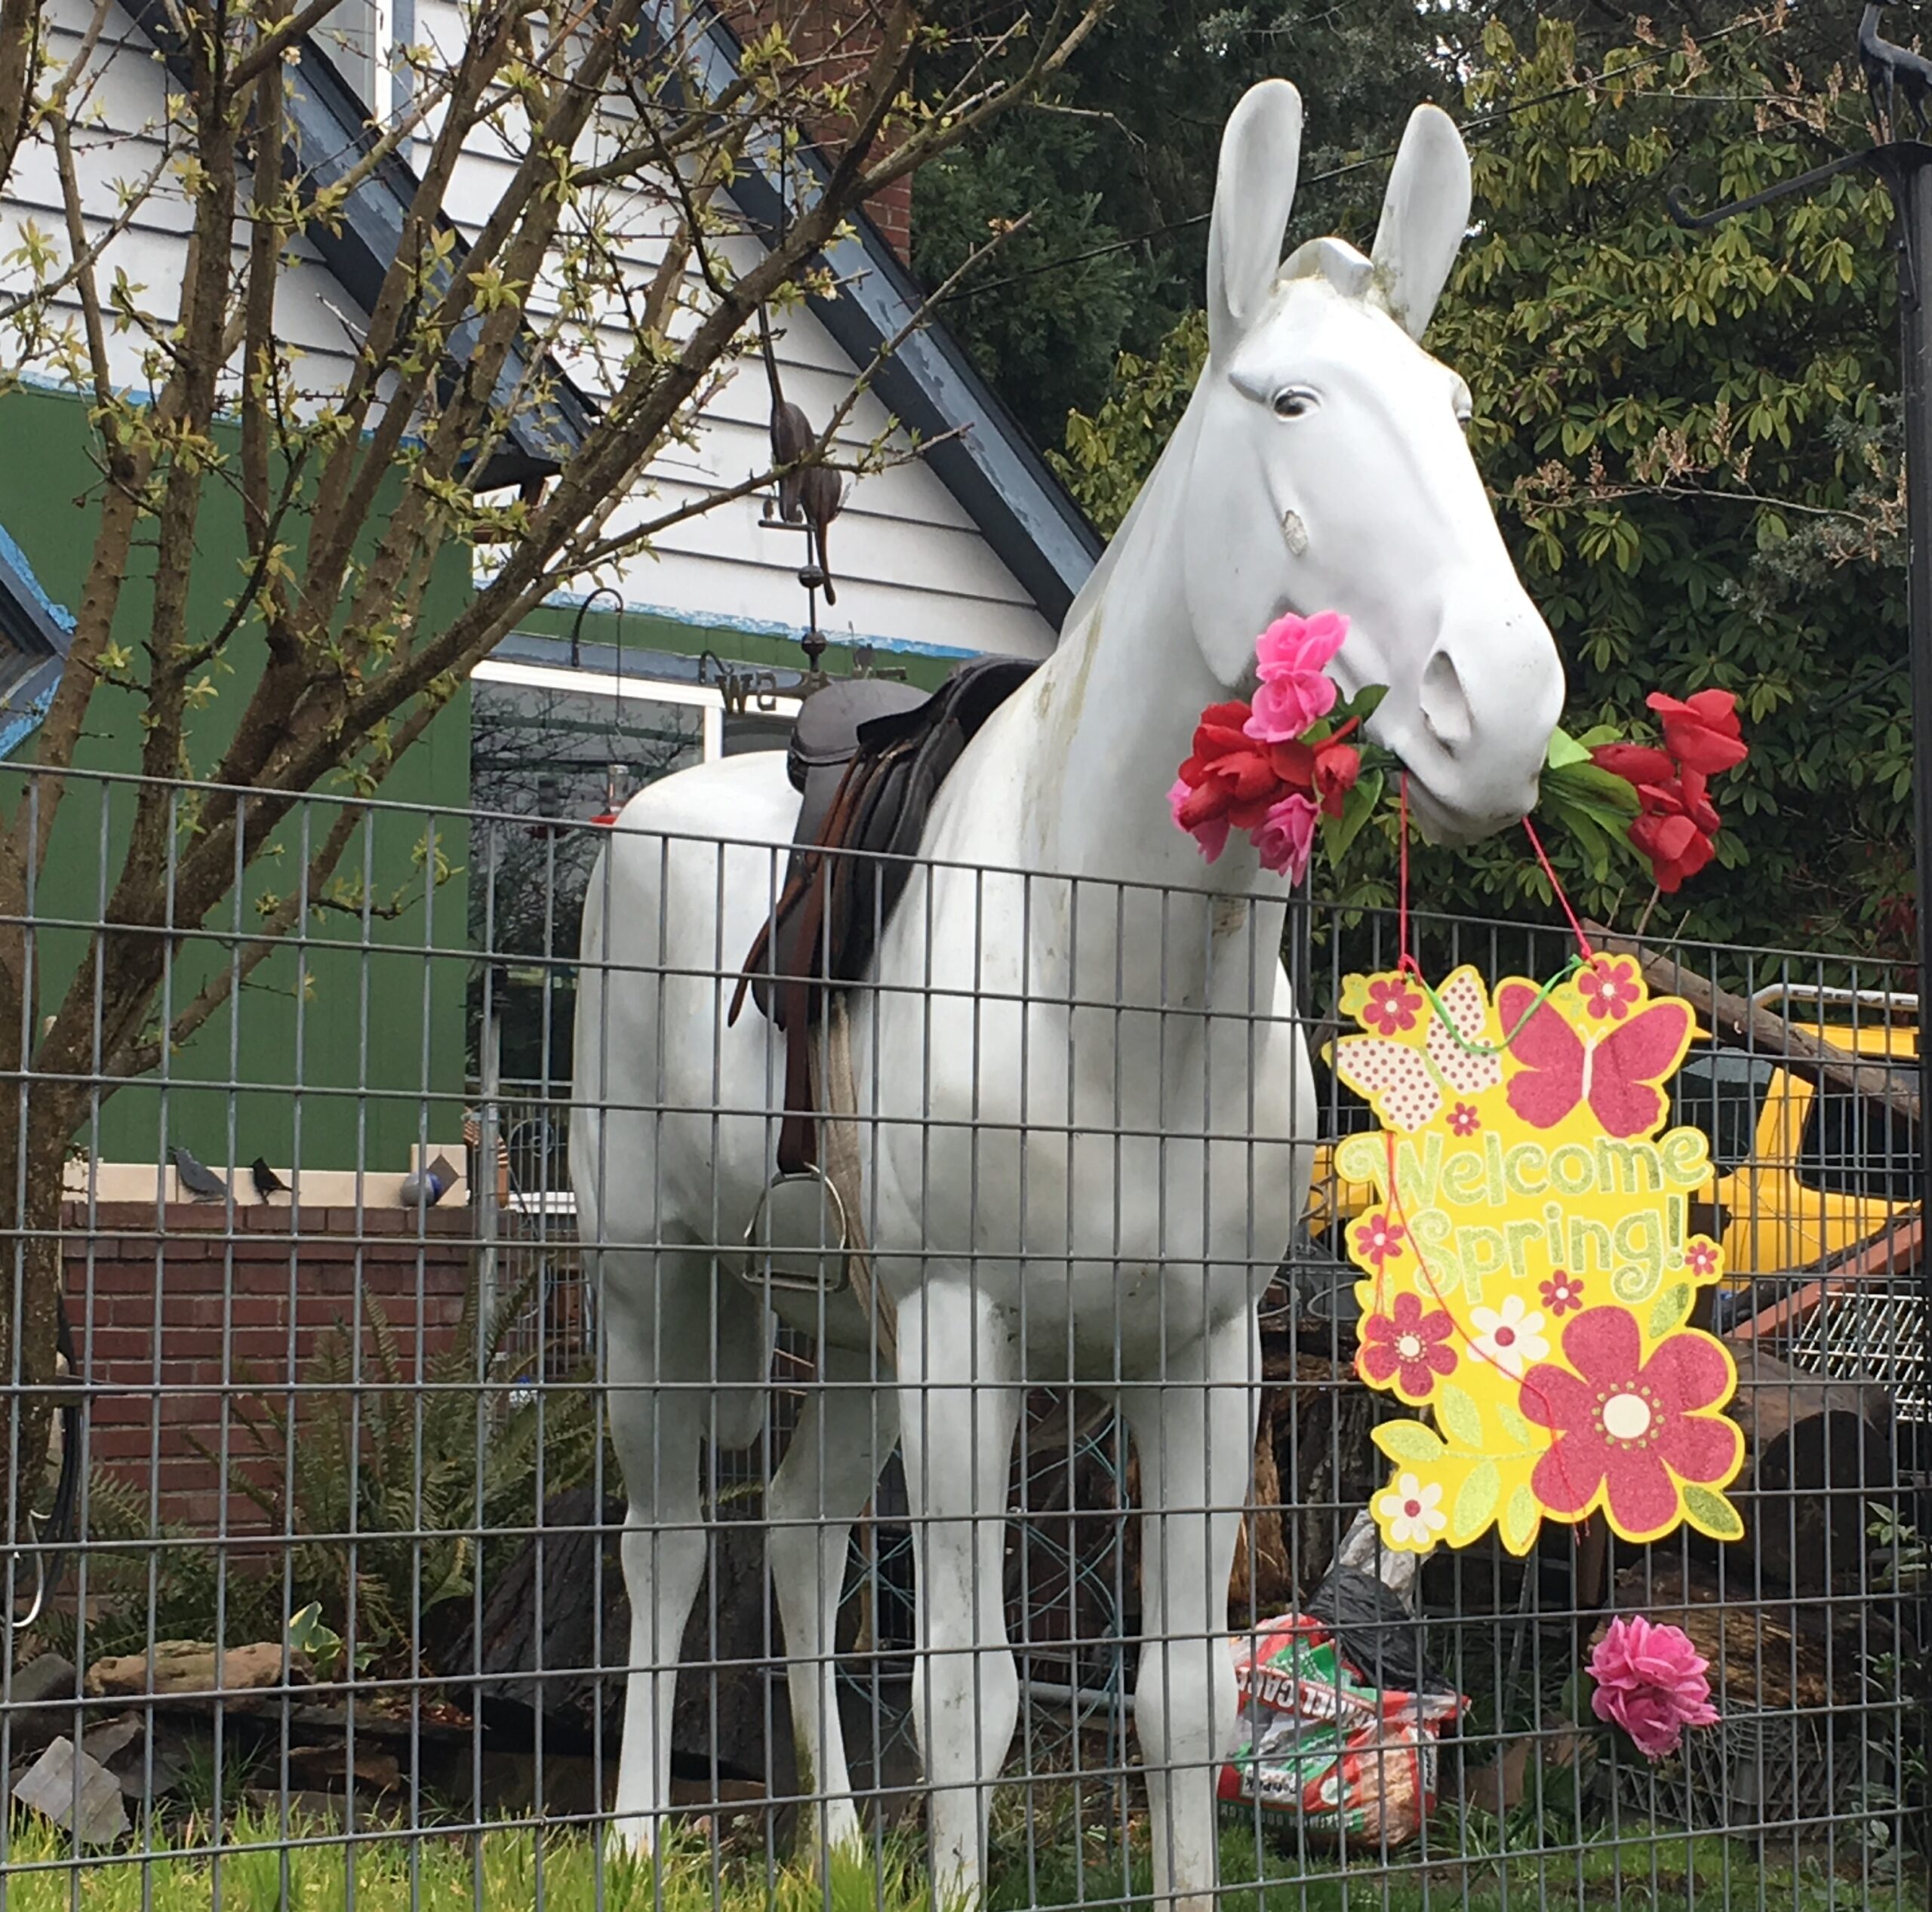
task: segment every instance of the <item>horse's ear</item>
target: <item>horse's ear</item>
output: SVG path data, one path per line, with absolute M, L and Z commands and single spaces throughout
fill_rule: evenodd
M 1460 131 L 1447 113 L 1426 103 L 1411 114 L 1394 164 L 1371 254 L 1376 276 L 1371 297 L 1418 341 L 1424 333 L 1468 229 L 1472 198 L 1470 163 Z
M 1265 305 L 1274 286 L 1297 186 L 1303 125 L 1303 103 L 1295 87 L 1277 78 L 1251 87 L 1235 106 L 1223 133 L 1211 226 L 1207 278 L 1210 355 L 1218 361 L 1230 353 Z

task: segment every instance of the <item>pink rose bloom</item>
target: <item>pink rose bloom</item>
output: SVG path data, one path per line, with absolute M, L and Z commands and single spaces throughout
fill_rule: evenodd
M 1315 804 L 1303 795 L 1292 793 L 1271 807 L 1262 825 L 1251 833 L 1263 867 L 1299 884 L 1306 873 L 1320 814 Z
M 1183 810 L 1194 792 L 1186 780 L 1177 780 L 1168 794 L 1168 805 L 1177 825 L 1194 836 L 1202 856 L 1211 865 L 1225 850 L 1231 827 L 1226 813 L 1191 825 L 1183 820 Z
M 1655 1625 L 1640 1616 L 1628 1620 L 1614 1618 L 1592 1655 L 1589 1669 L 1596 1684 L 1592 1708 L 1599 1719 L 1620 1726 L 1643 1753 L 1654 1761 L 1677 1751 L 1684 1728 L 1715 1724 L 1718 1716 L 1711 1702 L 1706 1662 L 1682 1630 L 1672 1625 Z
M 1335 706 L 1337 688 L 1324 670 L 1341 647 L 1348 630 L 1347 619 L 1337 613 L 1324 612 L 1306 620 L 1291 613 L 1276 621 L 1258 638 L 1256 648 L 1260 682 L 1244 730 L 1248 737 L 1266 743 L 1297 739 Z

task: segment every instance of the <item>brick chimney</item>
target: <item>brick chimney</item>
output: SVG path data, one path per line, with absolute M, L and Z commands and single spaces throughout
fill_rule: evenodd
M 877 48 L 879 8 L 868 0 L 743 0 L 728 9 L 726 17 L 741 36 L 749 37 L 781 25 L 797 59 L 808 63 L 822 60 L 836 46 L 836 63 L 823 75 L 826 84 L 848 77 L 857 82 Z M 866 203 L 863 210 L 903 264 L 910 264 L 913 178 L 909 174 Z M 818 130 L 820 137 L 835 143 L 841 128 L 831 125 Z

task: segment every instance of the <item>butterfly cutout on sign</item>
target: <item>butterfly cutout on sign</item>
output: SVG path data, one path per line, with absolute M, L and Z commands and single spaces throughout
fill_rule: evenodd
M 1488 1007 L 1482 982 L 1472 967 L 1452 973 L 1435 995 L 1447 1019 L 1435 1014 L 1420 988 L 1404 977 L 1371 979 L 1364 1014 L 1387 1034 L 1347 1037 L 1337 1044 L 1335 1069 L 1343 1080 L 1367 1099 L 1379 1121 L 1390 1128 L 1412 1132 L 1433 1120 L 1449 1096 L 1475 1096 L 1497 1086 L 1503 1080 L 1500 1059 L 1484 1042 Z M 1420 1048 L 1395 1037 L 1417 1026 L 1418 1019 L 1426 1019 L 1426 1034 Z
M 1555 1129 L 1580 1105 L 1586 1104 L 1607 1134 L 1621 1139 L 1650 1133 L 1662 1119 L 1669 1102 L 1663 1084 L 1679 1066 L 1690 1038 L 1693 1024 L 1688 1005 L 1675 998 L 1655 1001 L 1600 1035 L 1582 1033 L 1525 982 L 1509 982 L 1499 989 L 1497 1001 L 1504 1027 L 1513 1031 L 1509 1050 L 1520 1067 L 1510 1077 L 1506 1092 L 1511 1109 L 1535 1130 Z

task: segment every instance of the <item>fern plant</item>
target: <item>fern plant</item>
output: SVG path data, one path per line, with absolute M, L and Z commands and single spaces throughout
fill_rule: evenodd
M 592 1471 L 600 1425 L 586 1378 L 512 1391 L 496 1376 L 510 1333 L 531 1301 L 534 1280 L 521 1284 L 485 1323 L 472 1287 L 450 1341 L 426 1360 L 420 1380 L 379 1300 L 365 1290 L 361 1341 L 341 1320 L 326 1333 L 294 1388 L 269 1394 L 256 1377 L 237 1374 L 256 1394 L 237 1395 L 233 1416 L 264 1466 L 254 1471 L 231 1465 L 232 1484 L 261 1510 L 275 1535 L 290 1536 L 291 1605 L 313 1603 L 384 1672 L 415 1671 L 426 1616 L 472 1592 L 477 1546 L 481 1536 L 532 1527 L 543 1499 L 582 1483 Z
M 36 1624 L 34 1633 L 41 1643 L 72 1660 L 96 1660 L 143 1650 L 150 1639 L 206 1638 L 221 1615 L 223 1644 L 231 1645 L 275 1637 L 275 1591 L 232 1560 L 223 1575 L 221 1549 L 208 1545 L 207 1535 L 152 1517 L 147 1486 L 97 1467 L 90 1470 L 75 1554 L 70 1557 L 61 1591 L 76 1597 L 52 1603 Z M 82 1602 L 88 1616 L 84 1634 L 78 1619 Z

